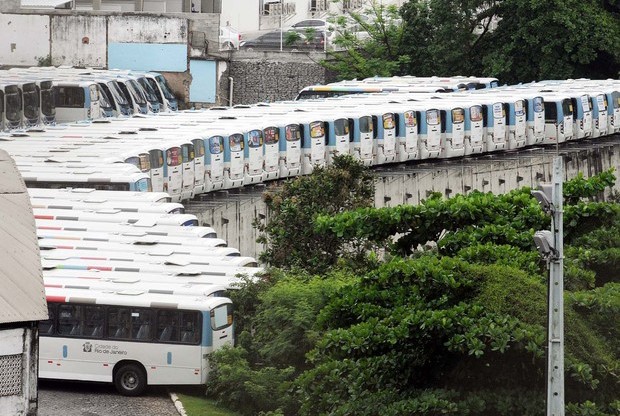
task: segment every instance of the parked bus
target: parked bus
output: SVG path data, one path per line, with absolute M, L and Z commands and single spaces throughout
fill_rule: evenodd
M 17 85 L 8 83 L 4 81 L 0 80 L 0 131 L 9 131 L 19 129 L 22 125 L 23 110 L 22 109 L 22 99 L 21 92 Z
M 132 224 L 145 222 L 149 224 L 183 226 L 198 226 L 198 221 L 195 215 L 189 214 L 173 214 L 161 213 L 131 212 L 121 211 L 117 209 L 101 209 L 97 211 L 83 211 L 62 209 L 32 208 L 36 219 L 75 221 L 117 223 L 127 223 Z
M 140 203 L 162 203 L 171 202 L 170 196 L 166 193 L 162 192 L 152 192 L 146 193 L 142 192 L 112 191 L 102 191 L 89 188 L 66 188 L 56 189 L 34 188 L 28 188 L 28 192 L 31 198 L 44 199 L 62 199 L 87 202 L 92 201 L 134 201 Z
M 95 291 L 115 292 L 126 291 L 137 291 L 146 293 L 206 297 L 218 297 L 225 296 L 227 289 L 225 286 L 217 284 L 203 284 L 174 282 L 167 278 L 159 282 L 149 282 L 138 278 L 132 279 L 125 279 L 109 280 L 105 278 L 99 279 L 92 278 L 88 280 L 77 281 L 73 278 L 54 277 L 46 276 L 44 283 L 45 287 L 71 289 L 79 289 Z
M 84 240 L 68 241 L 62 238 L 39 238 L 39 245 L 42 250 L 50 250 L 54 249 L 65 250 L 85 250 L 115 252 L 121 252 L 145 254 L 150 254 L 154 256 L 186 255 L 211 257 L 216 256 L 240 256 L 239 250 L 229 247 L 201 245 L 195 244 L 199 242 L 203 243 L 207 240 L 213 239 L 201 239 L 194 237 L 195 241 L 191 245 L 189 241 L 182 242 L 188 244 L 161 244 L 156 241 L 140 240 L 114 241 L 102 241 Z
M 126 212 L 147 213 L 184 214 L 186 209 L 182 204 L 169 202 L 159 203 L 128 201 L 85 200 L 80 201 L 57 198 L 52 199 L 48 198 L 38 198 L 31 195 L 31 202 L 32 208 L 55 209 L 76 210 L 85 211 L 90 210 L 94 211 L 103 210 L 117 210 Z
M 55 188 L 53 189 L 72 187 L 79 188 L 83 188 L 87 187 L 99 190 L 126 191 L 131 191 L 148 192 L 152 191 L 151 183 L 149 175 L 139 172 L 128 174 L 116 173 L 102 173 L 98 172 L 91 174 L 84 174 L 79 177 L 69 173 L 31 172 L 21 174 L 27 187 L 48 188 Z
M 96 119 L 104 116 L 102 105 L 111 112 L 111 105 L 101 93 L 100 88 L 96 82 L 92 81 L 83 81 L 65 79 L 53 81 L 55 95 L 56 117 L 57 122 L 62 123 Z
M 35 218 L 37 229 L 78 232 L 113 232 L 132 237 L 156 236 L 186 237 L 213 238 L 218 237 L 212 227 L 198 226 L 183 226 L 162 224 L 158 224 L 151 220 L 147 221 L 140 221 L 132 224 L 126 223 L 116 223 L 97 221 L 78 221 L 71 219 L 67 220 L 40 218 Z
M 39 378 L 107 382 L 114 384 L 119 393 L 130 396 L 142 395 L 148 385 L 159 385 L 206 384 L 208 377 L 208 361 L 210 354 L 226 345 L 233 345 L 233 325 L 232 302 L 226 297 L 199 297 L 130 291 L 113 292 L 46 287 L 46 294 L 50 319 L 39 322 L 40 347 L 39 352 Z

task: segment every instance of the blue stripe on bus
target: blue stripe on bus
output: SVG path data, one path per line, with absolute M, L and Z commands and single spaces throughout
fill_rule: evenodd
M 172 364 L 172 352 L 168 352 L 167 355 L 167 364 L 170 365 Z
M 63 345 L 63 358 L 67 358 L 68 354 L 68 349 L 67 345 Z

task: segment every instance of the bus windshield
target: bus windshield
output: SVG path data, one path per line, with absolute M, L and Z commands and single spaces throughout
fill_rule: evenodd
M 164 162 L 163 155 L 163 151 L 158 149 L 150 151 L 150 164 L 152 169 L 158 169 L 162 167 Z
M 24 116 L 29 119 L 38 118 L 39 114 L 39 98 L 34 84 L 24 84 L 23 94 L 24 112 Z
M 109 81 L 106 85 L 109 89 L 115 101 L 120 105 L 128 105 L 128 101 L 123 92 L 119 87 L 117 83 L 113 81 Z
M 146 105 L 146 100 L 143 94 L 139 85 L 136 81 L 130 80 L 129 80 L 126 85 L 135 102 L 140 105 Z
M 54 106 L 55 100 L 54 95 L 55 93 L 51 81 L 46 81 L 41 83 L 41 89 L 40 93 L 41 97 L 41 110 L 44 115 L 49 116 L 54 116 L 56 112 L 55 105 Z
M 138 77 L 138 82 L 142 87 L 145 93 L 146 97 L 146 99 L 150 102 L 159 102 L 157 96 L 153 90 L 152 86 L 149 83 L 146 78 L 142 77 L 140 77 L 139 79 Z
M 172 92 L 166 80 L 162 75 L 157 75 L 156 79 L 166 99 L 172 100 L 176 99 L 176 98 Z

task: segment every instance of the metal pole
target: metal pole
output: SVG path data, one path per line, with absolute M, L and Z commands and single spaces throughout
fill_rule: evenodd
M 284 51 L 283 50 L 283 14 L 281 9 L 280 11 L 280 52 Z
M 564 324 L 563 317 L 564 313 L 563 292 L 563 181 L 564 173 L 562 157 L 558 156 L 553 158 L 553 178 L 552 199 L 553 205 L 551 230 L 553 234 L 557 257 L 550 262 L 550 275 L 548 311 L 548 349 L 547 372 L 547 416 L 564 416 L 565 412 L 564 393 Z

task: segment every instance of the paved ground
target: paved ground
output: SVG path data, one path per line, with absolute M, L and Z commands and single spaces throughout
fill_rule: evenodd
M 125 397 L 118 394 L 112 385 L 103 384 L 39 380 L 39 416 L 138 416 L 142 415 L 149 416 L 179 416 L 165 388 L 159 387 L 150 387 L 144 396 L 138 397 Z

